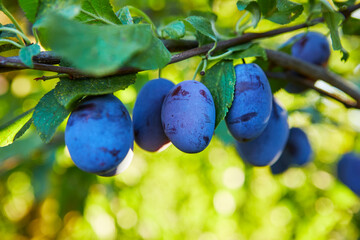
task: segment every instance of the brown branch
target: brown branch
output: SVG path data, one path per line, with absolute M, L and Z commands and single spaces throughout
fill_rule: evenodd
M 360 91 L 356 86 L 346 81 L 339 76 L 320 67 L 294 58 L 287 54 L 271 50 L 266 50 L 269 60 L 285 68 L 294 70 L 314 80 L 321 79 L 336 87 L 346 93 L 357 101 L 356 107 L 360 109 Z M 219 41 L 214 52 L 224 50 L 231 47 L 258 39 L 266 38 L 289 32 L 314 25 L 324 21 L 324 18 L 318 18 L 309 22 L 296 25 L 289 27 L 282 27 L 270 31 L 259 33 L 245 33 L 244 35 L 227 40 Z M 213 47 L 213 43 L 201 47 L 197 47 L 198 43 L 196 41 L 182 40 L 164 40 L 164 45 L 171 51 L 184 51 L 177 54 L 173 55 L 169 64 L 175 63 L 195 56 L 206 54 Z M 74 79 L 88 77 L 95 77 L 83 73 L 76 69 L 68 67 L 54 66 L 51 64 L 58 64 L 61 60 L 50 52 L 43 52 L 34 58 L 34 65 L 33 69 L 68 74 Z M 7 57 L 9 58 L 0 57 L 0 72 L 7 71 L 11 69 L 15 70 L 26 69 L 30 68 L 24 65 L 18 57 Z M 124 75 L 138 72 L 143 70 L 135 68 L 126 67 L 121 68 L 111 75 Z M 360 3 L 341 11 L 345 17 L 349 17 L 352 12 L 360 8 Z
M 281 80 L 294 82 L 315 90 L 321 94 L 325 96 L 329 97 L 341 103 L 347 108 L 359 108 L 359 107 L 356 101 L 354 101 L 351 99 L 343 97 L 340 95 L 335 93 L 331 93 L 314 85 L 315 82 L 311 80 L 301 77 L 289 72 L 266 72 L 267 77 Z

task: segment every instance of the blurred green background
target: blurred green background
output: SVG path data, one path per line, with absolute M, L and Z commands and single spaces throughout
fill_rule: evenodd
M 278 176 L 272 176 L 269 167 L 254 167 L 245 165 L 238 155 L 223 125 L 222 124 L 206 150 L 198 154 L 184 154 L 172 146 L 160 153 L 148 153 L 135 146 L 135 155 L 129 169 L 116 177 L 106 178 L 85 173 L 75 167 L 64 144 L 63 136 L 66 120 L 61 126 L 51 144 L 43 145 L 33 127 L 21 138 L 9 147 L 0 148 L 0 239 L 196 239 L 200 240 L 247 239 L 255 240 L 278 239 L 322 239 L 327 240 L 358 239 L 360 232 L 360 199 L 336 179 L 336 163 L 342 154 L 349 151 L 360 151 L 360 110 L 346 110 L 341 104 L 320 95 L 312 90 L 300 95 L 291 95 L 280 89 L 275 95 L 288 111 L 290 126 L 302 127 L 308 135 L 315 153 L 314 162 L 303 168 L 293 168 Z M 228 34 L 242 14 L 236 8 L 236 1 L 216 0 L 157 0 L 119 1 L 113 0 L 115 11 L 129 3 L 147 12 L 159 27 L 175 19 L 186 16 L 191 10 L 214 11 L 218 17 L 216 28 L 223 34 Z M 33 81 L 35 77 L 53 74 L 27 70 L 0 75 L 0 125 L 34 106 L 43 95 L 54 87 L 57 81 Z M 343 36 L 342 40 L 345 48 L 350 52 L 350 58 L 346 63 L 340 62 L 340 52 L 332 52 L 329 64 L 331 70 L 358 84 L 360 80 L 360 37 Z M 200 58 L 197 57 L 165 67 L 160 75 L 175 82 L 191 79 Z M 136 83 L 125 90 L 115 93 L 131 112 L 139 90 L 145 82 L 158 76 L 157 70 L 139 73 Z M 259 41 L 263 47 L 275 49 L 298 31 Z M 23 25 L 27 24 L 15 1 L 7 1 L 11 11 L 17 13 L 17 17 Z M 263 19 L 255 31 L 265 31 L 280 26 Z M 328 34 L 328 30 L 322 23 L 311 29 Z M 294 22 L 302 22 L 306 19 L 304 14 Z M 1 23 L 5 24 L 8 20 L 0 14 Z M 331 89 L 320 81 L 319 86 Z M 8 55 L 17 54 L 9 51 Z

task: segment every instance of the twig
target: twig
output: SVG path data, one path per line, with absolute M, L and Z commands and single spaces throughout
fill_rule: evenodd
M 347 99 L 335 93 L 331 93 L 314 85 L 314 81 L 298 76 L 289 72 L 266 72 L 267 77 L 287 81 L 291 81 L 303 85 L 307 87 L 315 90 L 321 94 L 325 96 L 329 97 L 341 103 L 347 108 L 359 108 L 357 102 L 350 99 Z
M 317 80 L 320 79 L 326 82 L 342 91 L 350 96 L 355 99 L 357 103 L 357 107 L 360 108 L 360 90 L 357 86 L 335 74 L 322 67 L 302 61 L 285 53 L 267 49 L 266 52 L 269 60 L 278 65 L 284 68 L 293 70 L 306 76 L 313 80 Z
M 41 80 L 44 81 L 58 78 L 65 77 L 71 78 L 72 77 L 67 74 L 56 74 L 58 75 L 46 76 L 44 76 L 35 78 L 33 79 L 37 81 Z

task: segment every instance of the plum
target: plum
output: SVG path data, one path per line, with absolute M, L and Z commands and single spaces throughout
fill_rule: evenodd
M 165 134 L 178 149 L 186 153 L 195 153 L 200 152 L 208 146 L 214 132 L 215 124 L 215 105 L 211 93 L 203 83 L 192 80 L 188 80 L 180 83 L 173 87 L 165 98 L 162 107 L 161 118 Z
M 282 153 L 285 147 L 288 137 L 289 133 L 289 129 L 287 121 L 287 113 L 276 101 L 273 97 L 273 103 L 271 115 L 268 124 L 263 132 L 256 138 L 250 141 L 246 142 L 237 142 L 237 149 L 239 154 L 243 160 L 255 166 L 263 166 L 270 165 L 277 161 Z
M 243 64 L 235 66 L 236 82 L 235 86 L 234 99 L 231 107 L 225 119 L 228 128 L 233 137 L 238 141 L 247 141 L 255 138 L 260 135 L 268 123 L 270 117 L 272 106 L 272 95 L 270 86 L 267 78 L 264 72 L 257 64 L 252 63 L 250 64 Z
M 356 194 L 360 197 L 360 156 L 353 152 L 349 152 L 349 153 L 344 154 L 339 161 L 337 165 L 337 175 L 341 182 L 345 184 L 348 187 Z
M 305 33 L 301 33 L 293 37 L 287 41 L 284 45 L 290 44 L 295 41 L 295 42 L 291 48 L 291 55 L 304 61 L 317 65 L 322 66 L 326 66 L 330 55 L 330 49 L 329 44 L 326 37 L 322 34 L 317 32 L 309 32 Z M 307 88 L 299 84 L 290 82 L 285 88 L 288 92 L 293 93 L 300 93 L 307 89 Z
M 175 85 L 170 81 L 162 78 L 158 78 L 148 82 L 144 85 L 138 95 L 133 111 L 133 120 L 135 140 L 138 145 L 143 149 L 151 152 L 155 152 L 161 150 L 165 148 L 169 145 L 170 141 L 164 132 L 161 121 L 161 110 L 164 99 L 167 94 Z
M 112 94 L 86 98 L 71 114 L 68 120 L 65 132 L 65 142 L 71 157 L 77 167 L 84 171 L 104 176 L 111 176 L 119 173 L 125 170 L 130 164 L 133 154 L 132 148 L 134 139 L 132 122 L 129 113 L 121 101 Z
M 312 158 L 313 152 L 308 138 L 306 134 L 302 129 L 293 127 L 295 128 L 290 128 L 288 140 L 285 148 L 281 156 L 278 161 L 277 161 L 271 166 L 271 170 L 273 174 L 279 174 L 285 172 L 290 166 L 294 165 L 298 166 L 302 166 L 308 163 Z

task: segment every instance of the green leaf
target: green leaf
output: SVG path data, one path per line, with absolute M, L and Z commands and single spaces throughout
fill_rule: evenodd
M 80 14 L 75 18 L 82 22 L 94 24 L 121 24 L 121 22 L 117 16 L 115 14 L 111 5 L 109 1 L 99 0 L 84 0 L 82 4 Z
M 215 22 L 217 19 L 217 15 L 215 13 L 208 11 L 202 11 L 196 10 L 192 10 L 191 12 L 190 10 L 189 16 L 199 16 L 207 19 L 211 22 Z
M 18 138 L 22 136 L 30 126 L 32 122 L 33 109 L 30 109 L 9 122 L 1 126 L 0 127 L 0 147 L 3 147 L 8 145 L 12 143 Z
M 66 118 L 69 114 L 71 110 L 68 110 L 58 102 L 56 98 L 53 89 L 51 91 L 44 95 L 36 106 L 33 115 L 33 121 L 36 128 L 42 141 L 46 143 L 50 141 L 54 134 L 57 128 Z
M 185 26 L 183 22 L 178 20 L 174 21 L 165 26 L 162 30 L 162 34 L 164 37 L 168 37 L 167 36 L 171 39 L 176 39 L 176 40 L 180 39 L 185 36 Z
M 130 24 L 134 24 L 134 22 L 128 7 L 127 6 L 122 8 L 117 12 L 117 15 L 122 24 L 126 25 Z
M 7 31 L 0 31 L 0 38 L 4 38 L 15 37 L 18 35 L 16 33 Z M 0 24 L 0 30 L 4 27 L 16 29 L 16 27 L 12 24 L 8 24 L 4 25 Z
M 243 45 L 239 45 L 233 48 L 229 48 L 229 50 L 238 51 L 224 58 L 227 59 L 238 59 L 250 57 L 261 57 L 267 60 L 267 57 L 265 49 L 263 48 L 258 44 L 241 44 Z
M 36 18 L 37 13 L 39 5 L 39 0 L 19 0 L 19 4 L 22 9 L 25 13 L 25 15 L 30 22 L 34 23 Z
M 32 68 L 33 66 L 32 57 L 35 56 L 40 53 L 40 46 L 36 44 L 32 44 L 32 45 L 27 46 L 20 49 L 19 56 L 21 61 L 26 65 Z
M 343 31 L 344 34 L 349 35 L 355 35 L 360 36 L 360 19 L 350 17 L 344 22 L 342 27 Z
M 89 95 L 99 95 L 108 94 L 116 91 L 125 89 L 131 84 L 135 83 L 136 77 L 135 73 L 130 75 L 110 77 L 99 79 L 72 80 L 68 78 L 62 78 L 57 84 L 54 90 L 54 95 L 58 102 L 66 108 L 69 109 L 72 104 L 83 97 Z
M 214 41 L 217 41 L 215 33 L 213 32 L 211 22 L 207 19 L 203 17 L 197 16 L 191 16 L 185 19 L 185 21 L 189 23 L 195 30 L 209 38 L 210 38 Z
M 348 59 L 349 55 L 347 51 L 343 48 L 341 43 L 339 31 L 339 28 L 341 24 L 345 18 L 344 15 L 338 12 L 330 10 L 329 9 L 324 3 L 322 6 L 322 11 L 325 22 L 329 29 L 332 42 L 332 46 L 334 50 L 339 50 L 341 51 L 343 55 L 341 60 L 345 61 Z
M 234 95 L 235 77 L 235 73 L 233 65 L 233 61 L 226 60 L 222 60 L 214 65 L 208 70 L 206 72 L 205 76 L 200 80 L 210 91 L 214 100 L 216 111 L 216 121 L 215 126 L 217 126 L 225 117 L 232 103 Z
M 286 0 L 277 0 L 276 8 L 277 6 L 278 11 L 273 14 L 268 18 L 269 20 L 279 24 L 287 24 L 291 22 L 297 18 L 299 16 L 300 16 L 304 9 L 304 7 L 300 4 L 296 3 Z
M 273 22 L 280 24 L 287 24 L 291 22 L 297 18 L 299 16 L 300 16 L 304 9 L 304 7 L 300 4 L 286 0 L 258 0 L 258 1 L 261 11 L 265 18 Z
M 237 7 L 239 11 L 245 10 L 249 11 L 252 15 L 252 22 L 251 27 L 252 25 L 255 29 L 257 25 L 261 18 L 261 12 L 260 7 L 257 2 L 248 0 L 242 0 L 237 2 Z
M 164 67 L 170 60 L 171 55 L 158 38 L 154 38 L 150 25 L 146 24 L 118 25 L 87 25 L 70 20 L 58 15 L 52 14 L 45 19 L 42 23 L 42 34 L 46 40 L 46 44 L 50 46 L 55 53 L 69 62 L 73 66 L 87 74 L 91 74 L 95 76 L 103 76 L 113 73 L 119 68 L 123 66 L 135 66 L 144 69 L 152 69 Z M 141 66 L 139 60 L 140 56 L 152 58 L 153 63 Z M 142 61 L 150 61 L 148 58 Z M 61 25 L 57 24 L 61 21 Z
M 158 69 L 163 67 L 167 65 L 171 60 L 171 54 L 164 45 L 161 40 L 155 37 L 152 37 L 151 40 L 150 47 L 146 50 L 142 52 L 137 54 L 128 61 L 126 65 L 145 70 L 154 69 Z
M 81 4 L 83 0 L 40 0 L 39 5 L 37 17 L 37 21 L 41 21 L 41 19 L 44 15 L 53 14 L 59 14 L 64 16 L 68 18 L 72 18 L 79 14 L 81 8 Z M 60 21 L 59 23 L 55 26 L 59 25 Z

